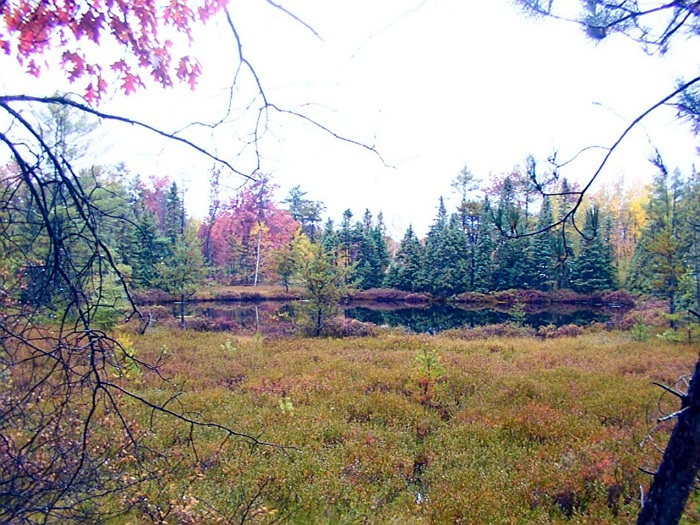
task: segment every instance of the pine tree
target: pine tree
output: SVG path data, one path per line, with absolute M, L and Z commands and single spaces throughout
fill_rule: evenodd
M 282 202 L 287 205 L 287 209 L 293 218 L 300 223 L 303 230 L 312 242 L 315 242 L 317 235 L 322 213 L 326 207 L 319 201 L 315 201 L 305 198 L 307 192 L 302 191 L 300 186 L 296 185 L 291 189 L 287 198 Z

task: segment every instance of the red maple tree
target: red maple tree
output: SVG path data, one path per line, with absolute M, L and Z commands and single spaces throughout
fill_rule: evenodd
M 290 241 L 299 225 L 286 210 L 279 208 L 274 199 L 274 194 L 278 186 L 272 183 L 270 176 L 266 174 L 255 174 L 255 180 L 244 187 L 229 203 L 213 225 L 210 232 L 212 262 L 218 266 L 230 268 L 236 266 L 236 259 L 243 258 L 254 259 L 256 250 L 262 245 L 266 251 L 275 251 Z M 204 224 L 200 231 L 200 238 L 206 237 L 208 225 Z M 270 269 L 266 266 L 262 271 L 265 275 Z M 238 247 L 237 251 L 232 249 L 232 244 Z M 257 234 L 263 236 L 259 240 Z

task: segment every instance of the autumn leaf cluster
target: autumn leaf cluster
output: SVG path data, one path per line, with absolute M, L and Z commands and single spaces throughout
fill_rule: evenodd
M 174 38 L 184 37 L 191 42 L 193 24 L 204 22 L 225 9 L 226 0 L 172 0 L 168 2 L 111 0 L 87 2 L 68 0 L 41 1 L 21 0 L 0 3 L 0 49 L 17 60 L 31 75 L 38 76 L 44 70 L 58 65 L 64 70 L 69 81 L 80 85 L 88 102 L 98 102 L 113 83 L 117 83 L 122 92 L 128 94 L 145 85 L 144 74 L 164 87 L 172 86 L 175 79 L 187 83 L 194 88 L 202 71 L 201 65 L 192 55 L 177 53 Z

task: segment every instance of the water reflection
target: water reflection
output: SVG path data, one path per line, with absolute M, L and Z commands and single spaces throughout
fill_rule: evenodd
M 344 308 L 344 316 L 366 322 L 370 322 L 381 326 L 402 327 L 413 332 L 422 333 L 436 332 L 461 327 L 473 327 L 510 321 L 518 321 L 535 328 L 549 325 L 560 326 L 571 324 L 583 326 L 596 322 L 609 322 L 613 316 L 623 313 L 621 309 L 564 305 L 550 306 L 546 308 L 529 305 L 521 309 L 471 307 L 441 304 L 420 307 L 381 303 L 350 304 Z M 208 329 L 243 332 L 284 333 L 293 331 L 295 318 L 299 307 L 299 302 L 262 301 L 258 302 L 217 302 L 187 303 L 185 313 L 191 324 L 198 324 Z M 179 305 L 173 308 L 174 315 L 179 316 Z

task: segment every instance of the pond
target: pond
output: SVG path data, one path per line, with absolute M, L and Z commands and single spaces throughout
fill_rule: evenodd
M 374 303 L 362 302 L 343 306 L 342 310 L 345 317 L 382 326 L 399 327 L 418 333 L 433 333 L 445 330 L 515 321 L 537 328 L 548 325 L 561 326 L 572 324 L 583 326 L 596 322 L 606 323 L 625 313 L 626 309 L 612 307 L 569 305 L 528 305 L 518 308 L 491 308 L 451 304 L 409 305 L 402 303 Z M 192 302 L 185 305 L 188 326 L 247 333 L 259 331 L 265 334 L 291 332 L 301 303 L 297 301 L 275 301 L 243 302 L 229 301 L 225 302 Z M 174 317 L 180 317 L 180 304 L 170 305 Z

